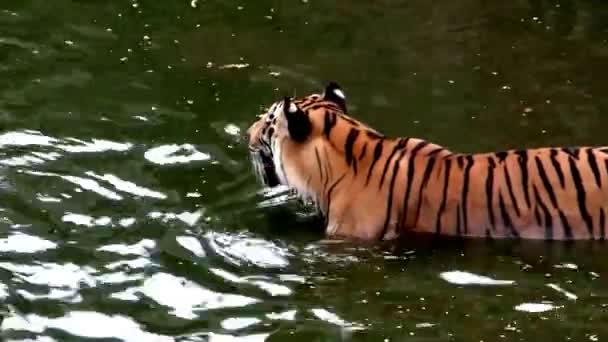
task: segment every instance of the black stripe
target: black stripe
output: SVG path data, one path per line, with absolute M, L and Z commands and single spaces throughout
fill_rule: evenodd
M 304 111 L 309 111 L 316 110 L 320 108 L 324 108 L 324 109 L 333 111 L 342 112 L 342 109 L 338 106 L 332 102 L 328 101 L 324 101 L 326 102 L 317 103 L 313 102 L 308 103 L 304 102 L 300 103 L 300 108 Z M 295 104 L 298 104 L 297 101 L 294 101 Z
M 506 227 L 509 228 L 509 231 L 512 237 L 519 238 L 519 234 L 518 232 L 513 225 L 512 221 L 506 209 L 503 198 L 501 194 L 499 194 L 499 205 L 503 222 Z
M 573 158 L 569 158 L 569 162 L 570 168 L 572 175 L 573 180 L 577 193 L 577 199 L 580 213 L 587 226 L 590 235 L 593 236 L 593 224 L 592 219 L 588 212 L 586 205 L 586 198 L 585 189 L 578 169 L 575 161 Z
M 536 155 L 535 160 L 541 180 L 545 189 L 548 193 L 552 204 L 554 208 L 559 209 L 556 196 L 545 171 L 542 163 L 539 157 L 537 156 Z
M 390 181 L 388 199 L 386 216 L 382 231 L 380 237 L 380 238 L 384 237 L 387 232 L 389 223 L 390 223 L 390 219 L 392 215 L 392 206 L 394 189 L 395 181 L 397 174 L 399 170 L 401 159 L 405 156 L 405 151 L 402 150 L 399 155 L 399 156 L 394 163 L 393 169 L 393 173 Z
M 320 181 L 323 182 L 324 176 L 323 178 L 322 166 L 318 150 L 319 149 L 315 146 L 314 150 L 317 163 L 319 173 Z
M 366 141 L 365 143 L 359 156 L 358 155 L 358 160 L 362 160 L 365 156 L 366 155 L 366 151 L 368 143 Z
M 436 160 L 435 158 L 428 158 L 427 163 L 419 189 L 418 194 L 418 199 L 416 212 L 414 217 L 415 221 L 413 222 L 417 222 L 421 208 L 423 200 L 423 193 L 432 171 Z M 405 200 L 404 211 L 408 210 L 407 209 L 407 203 L 409 200 L 408 195 L 409 197 L 409 178 L 408 180 L 408 189 L 406 192 L 406 196 Z M 406 218 L 403 218 L 404 224 L 408 224 L 405 222 Z
M 397 151 L 401 149 L 406 145 L 409 138 L 405 138 L 407 139 L 400 139 L 393 149 L 391 153 L 388 157 L 385 164 L 379 184 L 379 188 L 381 188 L 383 184 L 390 163 L 393 157 L 397 152 Z
M 385 140 L 380 139 L 376 145 L 374 149 L 374 160 L 373 158 L 372 163 L 369 167 L 369 170 L 367 170 L 367 180 L 365 181 L 365 185 L 366 187 L 368 183 L 369 185 L 369 178 L 371 177 L 374 166 L 378 160 L 382 155 L 382 142 Z
M 486 180 L 486 198 L 488 214 L 492 230 L 493 232 L 495 229 L 495 222 L 493 206 L 492 202 L 494 173 L 494 166 L 495 168 L 494 160 L 490 157 L 488 157 L 488 170 Z
M 599 149 L 599 151 L 605 154 L 608 154 L 608 148 L 603 148 Z
M 554 169 L 557 174 L 560 181 L 561 188 L 565 188 L 565 179 L 564 174 L 561 168 L 560 164 L 555 158 L 559 152 L 555 149 L 551 149 L 550 154 L 550 159 Z
M 327 193 L 328 200 L 329 198 L 330 200 L 331 194 L 336 186 L 344 179 L 347 173 L 346 172 L 341 176 L 333 183 L 332 184 L 328 190 Z
M 351 118 L 345 115 L 341 114 L 340 113 L 340 118 L 346 121 L 355 126 L 359 126 L 360 125 L 359 122 L 358 122 Z
M 576 159 L 579 159 L 579 148 L 575 147 L 567 147 L 560 149 L 564 152 Z
M 605 215 L 603 207 L 601 208 L 600 209 L 600 240 L 605 240 Z
M 458 155 L 456 158 L 457 164 L 459 169 L 462 169 L 464 166 L 464 156 L 462 155 Z
M 441 215 L 442 215 L 444 210 L 445 210 L 447 198 L 447 193 L 449 182 L 449 177 L 451 169 L 451 161 L 452 160 L 449 159 L 445 160 L 446 164 L 446 168 L 444 182 L 442 201 L 439 208 L 436 219 L 436 233 L 438 236 L 441 232 L 442 227 L 441 226 Z
M 508 165 L 506 162 L 503 167 L 505 172 L 505 176 L 507 184 L 507 188 L 510 196 L 511 202 L 515 211 L 518 217 L 522 216 L 520 214 L 519 205 L 514 194 L 509 172 L 508 169 Z
M 269 127 L 267 131 L 267 140 L 270 141 L 271 141 L 275 131 L 275 128 L 273 127 Z M 263 133 L 264 135 L 264 132 Z
M 318 98 L 311 97 L 313 98 L 308 97 L 307 98 L 301 99 L 294 99 L 293 102 L 295 104 L 300 106 L 298 107 L 304 108 L 312 104 L 317 104 L 320 102 L 316 100 L 319 98 L 317 97 Z
M 504 162 L 504 161 L 508 155 L 508 152 L 504 151 L 503 152 L 499 152 L 495 153 L 495 155 L 499 160 L 500 162 Z
M 336 114 L 327 110 L 325 111 L 324 124 L 324 134 L 328 139 L 331 132 L 331 131 L 336 124 Z
M 429 143 L 425 141 L 421 141 L 412 149 L 411 154 L 413 156 L 417 154 L 421 149 L 428 145 L 429 145 Z
M 331 202 L 331 195 L 336 186 L 343 180 L 347 173 L 345 172 L 342 176 L 337 179 L 330 187 L 328 190 L 326 197 L 327 201 L 326 224 L 327 226 L 329 219 L 330 210 Z
M 599 170 L 596 159 L 593 149 L 589 148 L 587 150 L 587 156 L 589 163 L 591 169 L 594 175 L 596 182 L 597 186 L 601 188 L 601 180 Z
M 572 230 L 570 225 L 569 224 L 567 219 L 561 210 L 559 210 L 559 212 L 560 220 L 561 220 L 564 231 L 564 235 L 566 238 L 567 239 L 572 239 L 573 235 L 572 234 Z
M 402 220 L 404 223 L 407 219 L 408 206 L 410 190 L 411 190 L 411 186 L 414 176 L 414 161 L 417 154 L 421 149 L 428 145 L 428 142 L 422 141 L 415 146 L 412 150 L 408 156 L 407 182 L 404 200 L 403 213 Z M 428 163 L 427 166 L 428 169 Z
M 354 143 L 356 140 L 359 134 L 359 130 L 355 129 L 356 128 L 351 128 L 347 136 L 346 141 L 344 147 L 345 154 L 347 165 L 351 165 L 353 161 L 354 156 L 353 155 L 353 149 Z
M 436 148 L 430 151 L 427 155 L 428 157 L 433 156 L 442 151 L 445 150 L 443 147 L 439 147 L 437 148 Z
M 552 217 L 547 207 L 543 202 L 538 192 L 536 185 L 533 185 L 533 190 L 535 198 L 535 202 L 540 206 L 544 214 L 544 218 L 545 222 L 544 226 L 545 228 L 545 239 L 549 240 L 553 240 L 553 226 Z M 537 221 L 540 223 L 538 216 L 537 217 Z M 535 208 L 536 213 L 537 212 L 537 208 Z
M 260 139 L 259 138 L 259 142 L 265 147 L 266 147 L 267 150 L 272 151 L 272 148 L 270 144 L 264 140 Z
M 468 232 L 468 220 L 467 199 L 469 191 L 469 183 L 470 171 L 473 165 L 474 161 L 471 155 L 468 155 L 466 158 L 467 164 L 464 171 L 464 179 L 462 193 L 462 199 L 461 201 L 463 213 L 463 223 L 464 233 L 467 234 Z
M 528 167 L 527 163 L 528 159 L 528 150 L 523 150 L 521 151 L 516 151 L 515 154 L 517 154 L 522 178 L 522 191 L 524 192 L 527 208 L 530 208 L 530 199 L 528 185 Z
M 380 139 L 384 138 L 384 136 L 378 133 L 371 131 L 367 130 L 366 133 L 366 134 L 369 138 L 376 139 Z

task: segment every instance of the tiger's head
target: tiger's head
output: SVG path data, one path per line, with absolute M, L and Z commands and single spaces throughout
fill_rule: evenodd
M 323 182 L 328 182 L 331 174 L 327 163 L 322 163 L 321 160 L 334 155 L 340 148 L 336 149 L 330 142 L 330 132 L 335 125 L 337 116 L 344 117 L 347 111 L 344 93 L 336 83 L 332 82 L 327 85 L 323 94 L 313 94 L 296 99 L 288 97 L 271 105 L 265 113 L 259 116 L 258 120 L 251 125 L 247 131 L 248 137 L 248 145 L 255 172 L 258 177 L 266 186 L 273 187 L 279 185 L 284 185 L 296 190 L 300 195 L 309 199 L 319 200 L 318 193 L 323 187 Z

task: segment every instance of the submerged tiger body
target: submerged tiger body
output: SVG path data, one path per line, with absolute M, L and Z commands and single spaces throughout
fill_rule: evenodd
M 269 187 L 282 184 L 294 189 L 303 197 L 313 201 L 325 217 L 327 236 L 368 240 L 396 238 L 406 232 L 415 232 L 472 237 L 513 238 L 559 240 L 582 239 L 602 239 L 606 238 L 608 206 L 608 147 L 544 148 L 513 150 L 495 153 L 461 154 L 424 140 L 413 138 L 389 138 L 347 115 L 346 105 L 343 93 L 335 83 L 330 83 L 322 96 L 314 94 L 300 99 L 287 98 L 276 103 L 249 128 L 249 147 L 257 174 Z

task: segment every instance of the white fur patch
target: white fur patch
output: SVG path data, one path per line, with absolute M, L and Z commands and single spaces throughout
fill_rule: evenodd
M 279 139 L 273 139 L 272 143 L 273 157 L 273 162 L 275 171 L 278 177 L 281 184 L 289 186 L 289 182 L 282 166 L 282 153 L 281 144 Z
M 291 103 L 289 107 L 289 112 L 291 113 L 295 113 L 297 110 L 297 108 L 295 104 Z
M 341 98 L 341 99 L 345 99 L 345 96 L 343 92 L 341 91 L 343 90 L 338 89 L 334 89 L 333 91 L 335 95 Z
M 296 191 L 298 196 L 305 202 L 311 202 L 316 205 L 317 195 L 308 188 L 305 181 L 299 176 L 297 171 L 294 171 L 292 167 L 290 167 L 289 162 L 283 159 L 282 152 L 283 154 L 281 140 L 277 138 L 272 140 L 273 160 L 274 168 L 280 183 Z
M 265 114 L 266 116 L 266 121 L 269 122 L 276 117 L 282 112 L 282 103 L 274 103 L 269 109 L 267 113 Z

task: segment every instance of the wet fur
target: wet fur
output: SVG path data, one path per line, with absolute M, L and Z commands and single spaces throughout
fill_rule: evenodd
M 248 129 L 251 154 L 260 153 L 274 161 L 271 169 L 257 166 L 260 179 L 269 178 L 267 173 L 276 172 L 276 182 L 287 185 L 315 203 L 325 218 L 326 234 L 331 237 L 371 240 L 395 238 L 405 232 L 420 232 L 454 236 L 559 240 L 582 239 L 604 239 L 606 235 L 606 214 L 608 203 L 608 147 L 540 148 L 515 150 L 493 153 L 466 154 L 454 153 L 438 145 L 417 138 L 392 138 L 386 137 L 348 115 L 343 93 L 335 83 L 331 83 L 322 95 L 312 95 L 297 99 L 286 98 L 276 103 Z

